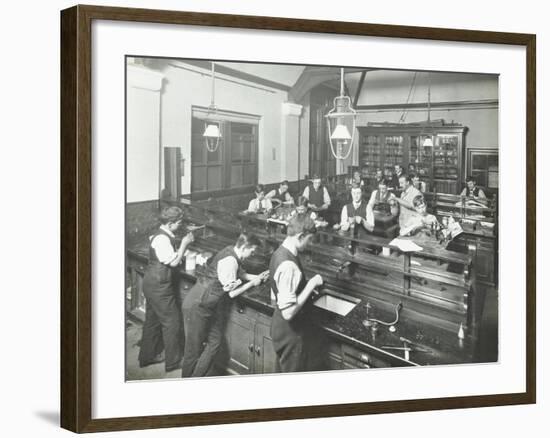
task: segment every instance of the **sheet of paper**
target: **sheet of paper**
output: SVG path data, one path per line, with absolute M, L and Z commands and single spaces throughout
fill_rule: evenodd
M 418 245 L 414 242 L 410 240 L 395 238 L 390 243 L 390 245 L 395 246 L 404 252 L 419 251 L 421 251 L 423 248 Z

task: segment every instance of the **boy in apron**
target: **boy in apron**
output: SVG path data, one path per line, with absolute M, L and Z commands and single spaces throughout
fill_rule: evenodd
M 251 256 L 256 249 L 261 246 L 261 241 L 253 234 L 241 234 L 234 246 L 228 246 L 217 253 L 207 267 L 205 273 L 190 290 L 183 303 L 183 313 L 185 337 L 185 346 L 182 370 L 182 377 L 199 377 L 214 374 L 214 360 L 222 341 L 224 325 L 229 299 L 238 296 L 252 287 L 257 286 L 267 278 L 267 271 L 259 275 L 248 274 L 241 267 L 242 261 Z M 242 280 L 247 281 L 242 285 Z
M 271 334 L 275 351 L 279 362 L 279 366 L 282 372 L 292 372 L 305 371 L 312 368 L 311 352 L 315 339 L 315 328 L 308 318 L 309 299 L 315 288 L 323 285 L 323 279 L 319 274 L 307 281 L 299 259 L 299 253 L 306 248 L 315 232 L 315 226 L 313 220 L 305 215 L 298 214 L 290 219 L 287 229 L 287 236 L 279 248 L 273 253 L 269 267 L 271 290 L 276 302 L 271 327 Z
M 180 334 L 181 320 L 181 315 L 172 278 L 174 269 L 179 265 L 187 247 L 194 239 L 192 233 L 188 233 L 182 240 L 177 250 L 175 246 L 175 239 L 174 232 L 180 227 L 183 216 L 183 212 L 178 206 L 163 208 L 160 217 L 161 224 L 157 233 L 150 237 L 149 256 L 149 262 L 143 280 L 143 292 L 146 299 L 146 310 L 139 355 L 139 361 L 141 368 L 156 363 L 162 362 L 162 350 L 165 349 L 165 368 L 167 373 L 180 367 L 181 363 L 181 338 Z

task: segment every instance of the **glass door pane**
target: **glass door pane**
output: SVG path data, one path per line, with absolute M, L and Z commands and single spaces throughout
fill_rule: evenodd
M 388 135 L 384 137 L 384 167 L 392 167 L 395 165 L 402 165 L 403 161 L 403 137 L 395 135 Z
M 429 146 L 424 147 L 422 144 L 425 137 L 417 136 L 410 136 L 409 161 L 409 170 L 413 172 L 419 176 L 421 180 L 426 182 L 432 179 L 432 171 L 433 161 L 432 157 L 433 153 L 433 147 Z
M 360 150 L 360 155 L 359 159 L 363 178 L 371 178 L 375 177 L 377 168 L 381 168 L 381 152 L 380 137 L 375 135 L 364 135 L 361 137 Z
M 457 135 L 438 135 L 436 138 L 436 143 L 434 147 L 434 177 L 441 179 L 450 179 L 457 180 L 459 174 L 458 170 L 459 156 L 459 152 L 458 148 L 459 140 Z

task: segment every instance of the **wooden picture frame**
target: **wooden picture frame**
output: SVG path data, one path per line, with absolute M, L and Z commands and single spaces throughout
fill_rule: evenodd
M 536 399 L 536 164 L 535 148 L 536 130 L 536 35 L 526 34 L 341 22 L 266 17 L 87 6 L 76 6 L 61 12 L 61 382 L 61 426 L 75 432 L 91 432 L 248 422 L 432 410 L 535 403 Z M 92 98 L 91 81 L 92 59 L 92 24 L 93 20 L 104 20 L 270 30 L 381 37 L 498 44 L 523 46 L 526 50 L 526 156 L 527 160 L 526 225 L 526 391 L 521 393 L 374 402 L 185 414 L 92 419 L 92 241 Z

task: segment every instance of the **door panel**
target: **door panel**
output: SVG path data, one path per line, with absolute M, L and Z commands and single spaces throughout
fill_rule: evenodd
M 248 374 L 252 373 L 253 355 L 254 327 L 254 321 L 246 315 L 242 314 L 235 310 L 231 310 L 227 325 L 226 337 L 229 359 L 228 367 L 234 372 L 240 374 Z
M 274 373 L 278 372 L 277 362 L 277 358 L 270 335 L 270 326 L 258 322 L 255 327 L 255 347 L 254 352 L 255 356 L 254 361 L 254 373 L 259 373 L 263 374 L 268 373 Z

